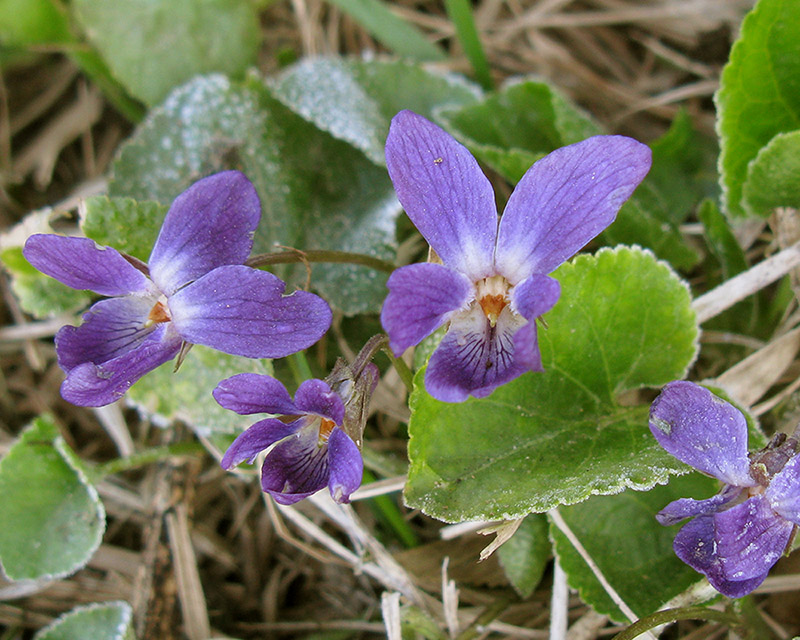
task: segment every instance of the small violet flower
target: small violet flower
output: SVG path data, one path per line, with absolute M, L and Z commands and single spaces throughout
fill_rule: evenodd
M 184 343 L 205 345 L 231 354 L 255 358 L 283 357 L 312 345 L 325 333 L 331 322 L 331 310 L 321 298 L 301 290 L 284 297 L 285 283 L 270 273 L 243 266 L 253 246 L 253 237 L 262 212 L 255 188 L 241 172 L 227 171 L 204 178 L 179 195 L 168 211 L 147 265 L 86 238 L 39 234 L 29 237 L 23 250 L 26 259 L 40 271 L 73 288 L 89 290 L 110 298 L 97 302 L 84 314 L 82 326 L 64 326 L 55 337 L 58 362 L 67 374 L 61 388 L 62 397 L 76 405 L 102 406 L 119 399 L 136 380 L 178 354 Z
M 266 375 L 240 374 L 221 381 L 213 392 L 214 397 L 221 406 L 240 414 L 267 413 L 280 416 L 256 422 L 236 438 L 222 458 L 221 466 L 228 470 L 244 461 L 252 463 L 260 452 L 271 447 L 262 464 L 261 488 L 282 505 L 293 504 L 326 487 L 336 502 L 347 503 L 352 492 L 361 485 L 363 464 L 360 452 L 368 402 L 378 380 L 378 368 L 368 362 L 357 372 L 340 361 L 326 380 L 309 379 L 300 384 L 293 401 L 280 381 Z
M 764 450 L 748 455 L 746 420 L 740 411 L 699 385 L 686 381 L 669 383 L 651 406 L 650 429 L 662 447 L 681 461 L 726 483 L 718 494 L 705 500 L 685 498 L 674 501 L 657 514 L 658 521 L 666 527 L 687 518 L 694 518 L 680 529 L 674 541 L 674 550 L 681 560 L 707 577 L 710 584 L 723 595 L 734 598 L 749 594 L 765 579 L 770 569 L 790 545 L 796 527 L 800 522 L 800 446 L 796 438 L 778 434 Z
M 402 207 L 435 252 L 434 262 L 404 266 L 393 273 L 388 282 L 389 293 L 382 310 L 381 321 L 390 338 L 390 346 L 397 356 L 444 325 L 449 325 L 446 335 L 430 358 L 424 382 L 429 393 L 440 401 L 461 402 L 469 396 L 486 397 L 496 388 L 526 372 L 543 370 L 537 339 L 536 319 L 551 309 L 560 297 L 560 284 L 548 274 L 608 226 L 650 168 L 651 154 L 647 146 L 624 136 L 597 136 L 555 151 L 536 162 L 521 179 L 509 199 L 499 224 L 493 189 L 470 152 L 437 126 L 411 111 L 402 111 L 393 118 L 386 146 L 387 167 Z

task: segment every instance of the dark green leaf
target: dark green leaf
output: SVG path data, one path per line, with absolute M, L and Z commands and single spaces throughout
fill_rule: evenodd
M 200 77 L 173 93 L 164 105 L 154 110 L 121 152 L 109 189 L 112 196 L 125 196 L 167 204 L 196 180 L 211 173 L 230 168 L 241 169 L 255 185 L 262 202 L 262 221 L 255 235 L 255 253 L 276 251 L 277 245 L 306 249 L 328 249 L 356 252 L 390 260 L 394 258 L 395 222 L 400 210 L 385 170 L 372 164 L 361 152 L 314 127 L 272 98 L 268 90 L 258 79 L 241 86 L 220 76 Z M 311 284 L 334 306 L 349 314 L 378 311 L 385 295 L 386 275 L 366 267 L 344 264 L 314 264 Z M 305 269 L 275 270 L 296 286 L 302 286 L 306 278 Z
M 569 508 L 560 508 L 559 512 L 569 528 L 623 601 L 640 617 L 653 612 L 700 580 L 702 576 L 678 559 L 672 548 L 672 542 L 680 525 L 665 528 L 655 521 L 655 514 L 672 501 L 684 497 L 708 498 L 718 491 L 719 483 L 713 479 L 694 473 L 671 479 L 668 486 L 659 486 L 645 493 L 630 490 L 614 496 L 598 496 Z M 592 571 L 563 533 L 552 523 L 550 530 L 553 539 L 555 552 L 572 588 L 577 589 L 583 601 L 592 606 L 597 612 L 608 615 L 617 622 L 627 622 L 626 618 L 614 603 Z
M 519 595 L 524 598 L 528 597 L 540 582 L 552 554 L 549 536 L 547 519 L 544 515 L 533 514 L 525 518 L 514 535 L 497 550 L 500 562 L 510 582 Z

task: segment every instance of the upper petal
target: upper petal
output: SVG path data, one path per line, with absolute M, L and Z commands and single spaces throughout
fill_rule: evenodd
M 765 494 L 773 510 L 780 515 L 795 524 L 800 525 L 800 456 L 796 456 L 790 459 L 784 467 L 772 480 Z
M 705 575 L 712 586 L 722 594 L 732 598 L 737 598 L 746 595 L 755 589 L 767 576 L 766 572 L 761 575 L 750 579 L 740 580 L 730 580 L 724 576 L 720 559 L 715 543 L 714 515 L 704 515 L 695 518 L 682 527 L 676 536 L 673 546 L 677 556 L 684 562 L 699 572 Z
M 330 473 L 328 488 L 333 499 L 339 503 L 347 503 L 351 494 L 360 486 L 363 474 L 363 462 L 361 453 L 352 439 L 339 428 L 335 428 L 331 434 L 328 442 Z
M 256 190 L 244 174 L 237 171 L 225 171 L 199 180 L 176 198 L 166 216 L 150 257 L 149 264 L 151 276 L 163 293 L 170 295 L 181 287 L 220 266 L 231 264 L 243 264 L 252 249 L 254 232 L 260 220 L 261 208 Z
M 789 541 L 794 525 L 778 515 L 773 511 L 764 495 L 757 495 L 731 508 L 714 515 L 716 548 L 720 558 L 723 576 L 730 580 L 747 580 L 763 575 L 776 563 L 783 553 Z
M 251 464 L 259 453 L 273 444 L 298 431 L 307 418 L 303 417 L 288 424 L 274 418 L 265 419 L 252 425 L 238 436 L 226 451 L 220 462 L 221 467 L 228 470 L 236 466 L 242 462 L 247 461 Z
M 64 399 L 78 406 L 101 406 L 109 404 L 121 398 L 132 384 L 145 374 L 175 357 L 181 346 L 181 339 L 173 329 L 170 323 L 163 323 L 158 325 L 137 347 L 101 364 L 83 363 L 71 369 L 61 387 L 61 394 Z
M 283 357 L 311 346 L 327 331 L 331 322 L 331 312 L 326 302 L 314 294 L 299 290 L 288 296 L 282 295 L 287 285 L 273 274 L 243 266 L 224 266 L 216 269 L 180 290 L 168 300 L 175 327 L 187 341 L 205 345 L 227 353 L 254 358 L 272 358 Z
M 417 344 L 447 321 L 452 313 L 466 306 L 474 294 L 474 284 L 462 273 L 437 264 L 426 263 L 404 266 L 394 271 L 387 282 L 389 293 L 384 303 L 381 313 L 381 323 L 389 336 L 391 349 L 398 356 L 410 346 Z
M 337 425 L 341 425 L 344 418 L 345 407 L 341 397 L 331 389 L 327 383 L 318 379 L 307 379 L 299 386 L 295 394 L 295 402 L 298 408 L 305 413 L 312 413 L 330 419 Z
M 469 151 L 440 128 L 419 115 L 407 110 L 400 112 L 393 118 L 386 144 L 387 168 L 400 201 L 408 216 L 446 265 L 465 274 L 473 281 L 492 275 L 492 261 L 497 231 L 497 212 L 492 187 Z
M 86 362 L 100 364 L 119 356 L 134 349 L 144 341 L 154 329 L 156 325 L 146 326 L 147 319 L 154 302 L 151 297 L 126 296 L 98 301 L 83 316 L 83 324 L 77 327 L 66 325 L 56 334 L 55 343 L 59 365 L 66 371 Z
M 534 163 L 517 185 L 508 202 L 500 222 L 495 260 L 496 269 L 514 285 L 533 273 L 549 273 L 580 249 L 613 221 L 621 205 L 628 199 L 650 168 L 651 152 L 647 146 L 625 136 L 596 136 L 581 142 L 558 149 Z
M 663 448 L 681 461 L 721 480 L 726 484 L 742 487 L 751 486 L 755 484 L 749 473 L 749 462 L 747 454 L 747 424 L 741 412 L 729 403 L 719 398 L 703 387 L 688 381 L 678 381 L 667 384 L 650 408 L 650 429 Z
M 268 375 L 249 373 L 235 375 L 221 381 L 211 393 L 219 405 L 241 415 L 247 415 L 257 413 L 266 413 L 276 415 L 295 415 L 303 413 L 295 404 L 283 384 L 278 380 Z
M 23 255 L 36 269 L 74 289 L 83 290 L 90 290 L 105 296 L 120 296 L 133 293 L 142 294 L 155 292 L 153 285 L 147 277 L 130 263 L 115 249 L 98 245 L 92 240 L 88 238 L 57 236 L 53 234 L 36 234 L 29 237 L 23 249 Z
M 486 397 L 497 387 L 530 370 L 528 363 L 519 361 L 515 348 L 515 335 L 526 321 L 511 311 L 509 307 L 504 308 L 495 327 L 491 326 L 477 303 L 471 310 L 455 316 L 445 337 L 430 358 L 425 378 L 426 389 L 433 397 L 446 402 L 462 402 L 469 396 Z

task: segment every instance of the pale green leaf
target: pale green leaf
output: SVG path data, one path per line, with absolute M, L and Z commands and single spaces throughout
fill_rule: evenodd
M 34 640 L 134 640 L 131 606 L 125 602 L 119 601 L 108 602 L 92 604 L 75 608 L 58 618 L 47 627 L 41 630 L 34 636 Z
M 222 379 L 241 373 L 272 374 L 272 366 L 270 360 L 259 360 L 230 355 L 195 344 L 186 356 L 178 371 L 174 371 L 175 362 L 168 362 L 148 374 L 135 383 L 126 395 L 126 401 L 164 428 L 176 420 L 183 421 L 200 435 L 237 433 L 250 424 L 247 419 L 221 407 L 213 398 L 212 391 Z
M 474 103 L 480 94 L 479 89 L 459 76 L 431 72 L 404 62 L 362 61 L 331 58 L 306 59 L 287 69 L 269 82 L 275 97 L 298 114 L 321 129 L 361 150 L 376 164 L 384 164 L 384 145 L 391 118 L 402 109 L 409 109 L 431 119 L 435 110 L 448 106 L 461 106 Z
M 778 207 L 788 207 L 800 209 L 800 129 L 789 133 L 778 134 L 765 146 L 760 150 L 755 158 L 748 165 L 746 180 L 743 187 L 743 206 L 750 215 L 767 217 Z
M 81 226 L 86 236 L 103 246 L 111 246 L 122 252 L 147 262 L 167 211 L 168 207 L 159 203 L 150 201 L 138 202 L 130 198 L 109 198 L 105 196 L 93 196 L 85 200 L 81 212 Z
M 0 560 L 7 576 L 13 580 L 61 577 L 72 573 L 85 565 L 99 545 L 105 528 L 105 512 L 95 489 L 89 482 L 75 455 L 68 448 L 51 417 L 43 415 L 24 431 L 0 462 L 0 510 L 6 522 L 14 525 L 0 527 Z
M 242 76 L 247 67 L 255 63 L 260 40 L 258 17 L 253 4 L 248 0 L 129 0 L 125 3 L 102 0 L 76 0 L 72 4 L 77 19 L 89 39 L 100 52 L 116 78 L 135 96 L 150 106 L 157 104 L 175 87 L 201 73 L 218 72 Z
M 743 216 L 746 212 L 742 204 L 742 192 L 749 164 L 764 146 L 778 134 L 800 129 L 800 4 L 795 0 L 760 0 L 742 23 L 740 35 L 732 48 L 729 61 L 723 70 L 716 99 L 721 149 L 719 167 L 725 209 L 733 216 Z

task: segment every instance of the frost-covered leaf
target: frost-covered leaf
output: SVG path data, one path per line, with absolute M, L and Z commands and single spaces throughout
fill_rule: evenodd
M 85 565 L 99 545 L 105 528 L 105 512 L 95 489 L 89 482 L 79 461 L 60 435 L 51 417 L 41 415 L 23 432 L 0 462 L 0 510 L 7 525 L 0 527 L 0 560 L 7 576 L 13 580 L 61 577 L 72 573 Z
M 182 420 L 200 435 L 237 433 L 250 424 L 247 419 L 221 407 L 214 399 L 211 392 L 222 379 L 241 373 L 272 374 L 271 362 L 230 355 L 199 345 L 194 345 L 186 356 L 178 371 L 174 371 L 175 362 L 167 362 L 135 383 L 126 395 L 126 401 L 164 428 L 176 420 Z
M 391 118 L 401 109 L 409 109 L 429 118 L 433 117 L 434 111 L 445 106 L 460 106 L 474 103 L 480 94 L 480 89 L 458 76 L 434 73 L 412 64 L 400 62 L 346 60 L 335 58 L 317 58 L 305 60 L 287 69 L 270 82 L 274 96 L 289 108 L 321 129 L 361 150 L 375 163 L 384 165 L 384 146 Z
M 522 598 L 528 597 L 540 582 L 552 554 L 546 516 L 539 514 L 532 514 L 525 518 L 513 536 L 499 548 L 497 552 L 502 568 L 513 587 Z
M 468 147 L 480 159 L 515 184 L 534 161 L 553 150 L 603 132 L 600 126 L 566 99 L 555 89 L 546 83 L 530 80 L 522 80 L 509 83 L 497 92 L 489 94 L 478 104 L 441 110 L 437 118 L 447 130 Z
M 255 5 L 248 0 L 129 0 L 125 2 L 109 2 L 105 0 L 76 0 L 72 3 L 76 17 L 89 39 L 99 51 L 115 76 L 135 97 L 152 106 L 164 99 L 171 89 L 202 73 L 221 72 L 231 75 L 242 75 L 248 66 L 255 63 L 260 40 L 258 17 Z
M 754 9 L 746 16 L 738 39 L 732 48 L 729 61 L 723 70 L 716 99 L 721 150 L 719 168 L 725 210 L 733 216 L 743 216 L 746 212 L 742 202 L 742 190 L 747 176 L 748 166 L 764 146 L 778 134 L 800 129 L 800 4 L 794 0 L 759 0 Z
M 672 548 L 673 539 L 681 525 L 664 527 L 657 523 L 654 515 L 673 500 L 684 497 L 706 498 L 716 494 L 719 482 L 696 473 L 671 479 L 669 485 L 656 487 L 646 493 L 629 490 L 615 496 L 597 496 L 577 505 L 559 509 L 560 515 L 604 576 L 625 603 L 640 617 L 650 614 L 703 577 L 678 559 Z M 582 600 L 599 612 L 618 622 L 628 622 L 590 568 L 558 527 L 551 523 L 550 533 L 553 539 L 555 552 L 572 588 L 578 590 Z
M 133 640 L 132 608 L 126 602 L 118 601 L 113 601 L 77 607 L 58 618 L 47 627 L 42 629 L 34 636 L 34 640 Z
M 768 144 L 762 148 L 748 166 L 747 176 L 743 189 L 743 205 L 749 214 L 765 217 L 770 215 L 776 207 L 791 207 L 800 210 L 800 129 L 788 133 L 778 134 Z
M 562 286 L 562 298 L 545 317 L 547 328 L 539 331 L 545 373 L 530 373 L 496 390 L 489 398 L 454 404 L 439 402 L 424 392 L 424 370 L 417 375 L 411 401 L 409 457 L 411 462 L 405 494 L 408 504 L 449 523 L 477 519 L 517 519 L 532 511 L 543 512 L 558 505 L 579 503 L 593 494 L 616 494 L 628 487 L 644 490 L 687 468 L 663 451 L 652 437 L 647 426 L 648 405 L 618 401 L 619 394 L 645 386 L 658 386 L 683 376 L 696 355 L 698 331 L 688 288 L 666 264 L 657 261 L 651 253 L 637 248 L 602 249 L 596 256 L 582 255 L 553 273 Z
M 120 152 L 109 189 L 110 195 L 168 203 L 199 178 L 221 170 L 234 168 L 243 171 L 255 185 L 262 203 L 262 221 L 256 232 L 254 253 L 274 252 L 279 245 L 303 249 L 324 249 L 350 251 L 392 260 L 395 252 L 395 220 L 401 211 L 386 171 L 370 162 L 359 150 L 324 133 L 272 98 L 265 84 L 256 78 L 239 85 L 219 75 L 198 78 L 174 92 L 163 105 L 155 109 Z M 365 267 L 343 264 L 314 264 L 311 284 L 334 306 L 348 314 L 378 311 L 385 295 L 386 275 Z M 296 287 L 304 284 L 307 272 L 301 267 L 274 270 Z
M 85 200 L 81 212 L 81 226 L 86 236 L 103 246 L 111 246 L 120 251 L 146 262 L 149 256 L 159 232 L 168 207 L 156 202 L 138 202 L 130 198 L 109 198 L 105 196 L 93 196 Z

